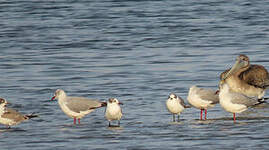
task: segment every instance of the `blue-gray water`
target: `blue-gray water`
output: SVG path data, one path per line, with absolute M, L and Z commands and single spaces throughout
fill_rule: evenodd
M 247 54 L 253 63 L 262 64 L 269 70 L 269 36 L 269 2 L 265 0 L 250 2 L 246 0 L 232 1 L 198 0 L 124 0 L 56 1 L 52 0 L 42 1 L 31 0 L 27 1 L 13 0 L 1 0 L 0 5 L 0 69 L 1 73 L 0 84 L 0 96 L 5 98 L 10 102 L 12 107 L 23 113 L 37 112 L 41 117 L 20 124 L 8 130 L 1 124 L 0 141 L 0 149 L 20 149 L 24 150 L 33 149 L 37 150 L 46 149 L 161 149 L 266 149 L 269 142 L 269 108 L 253 109 L 237 116 L 241 117 L 235 125 L 231 120 L 232 114 L 226 112 L 218 105 L 208 111 L 208 121 L 199 121 L 199 110 L 193 108 L 187 110 L 182 114 L 180 123 L 171 123 L 172 117 L 165 108 L 165 102 L 170 92 L 174 92 L 186 100 L 187 93 L 190 86 L 196 84 L 204 87 L 217 88 L 219 74 L 233 64 L 237 54 Z M 122 106 L 124 115 L 121 122 L 121 128 L 108 128 L 103 108 L 99 109 L 82 119 L 82 125 L 72 125 L 72 119 L 67 117 L 60 109 L 57 102 L 48 101 L 58 87 L 64 89 L 68 95 L 77 96 L 84 96 L 97 99 L 106 100 L 111 97 L 115 97 L 125 104 Z

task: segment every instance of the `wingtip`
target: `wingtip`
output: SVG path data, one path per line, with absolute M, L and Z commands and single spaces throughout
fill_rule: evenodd
M 265 101 L 269 99 L 269 98 L 262 98 L 258 99 L 259 104 L 260 103 L 264 103 L 268 101 Z
M 101 102 L 101 107 L 103 107 L 107 106 L 107 102 Z
M 96 109 L 102 107 L 106 107 L 107 106 L 107 102 L 101 102 L 101 105 L 96 107 L 90 107 L 89 110 L 94 109 Z
M 189 105 L 186 105 L 183 107 L 187 108 L 191 108 L 193 106 Z
M 32 114 L 28 114 L 24 116 L 28 119 L 39 117 L 40 116 L 34 113 L 30 113 Z

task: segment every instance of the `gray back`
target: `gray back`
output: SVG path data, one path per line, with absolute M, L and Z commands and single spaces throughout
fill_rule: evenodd
M 231 102 L 235 104 L 242 104 L 247 106 L 248 107 L 253 106 L 259 103 L 258 100 L 251 98 L 239 93 L 232 93 L 232 97 L 233 95 Z
M 69 109 L 75 112 L 80 113 L 80 111 L 86 111 L 92 108 L 96 108 L 101 107 L 101 102 L 99 100 L 95 100 L 82 97 L 67 97 L 67 104 L 66 104 Z
M 200 88 L 197 90 L 197 94 L 201 96 L 200 97 L 204 100 L 212 101 L 212 104 L 216 104 L 219 103 L 219 98 L 218 94 L 215 93 L 217 92 L 211 89 L 208 89 Z

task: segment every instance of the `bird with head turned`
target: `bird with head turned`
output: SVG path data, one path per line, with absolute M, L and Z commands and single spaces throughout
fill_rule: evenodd
M 229 69 L 221 73 L 220 78 L 220 80 L 222 80 L 229 85 L 229 86 L 232 91 L 244 94 L 250 97 L 255 97 L 262 98 L 265 94 L 266 89 L 269 87 L 269 74 L 267 70 L 261 65 L 254 64 L 250 64 L 250 61 L 248 56 L 242 54 L 237 57 L 237 58 L 235 63 L 232 68 Z

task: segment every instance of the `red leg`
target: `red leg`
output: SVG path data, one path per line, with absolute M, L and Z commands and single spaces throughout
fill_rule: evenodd
M 233 119 L 235 123 L 236 121 L 236 116 L 234 112 L 233 114 Z
M 74 124 L 76 124 L 76 118 L 74 118 Z
M 80 124 L 80 117 L 78 120 L 78 124 Z
M 207 118 L 207 109 L 205 109 L 205 121 Z
M 203 120 L 203 109 L 201 109 L 200 120 Z

